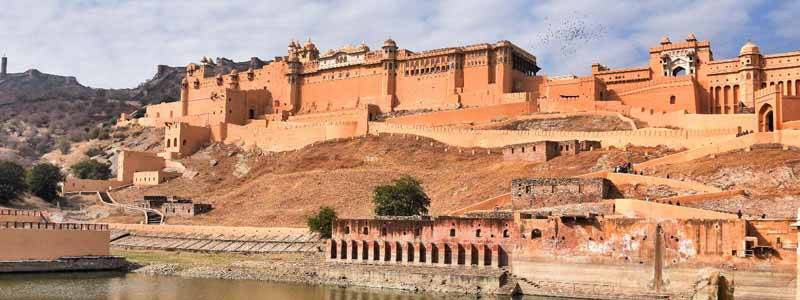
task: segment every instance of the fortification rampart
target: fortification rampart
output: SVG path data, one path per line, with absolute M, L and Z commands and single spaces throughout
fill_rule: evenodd
M 8 209 L 0 209 L 0 222 L 47 222 L 46 218 L 41 211 L 24 210 Z
M 328 123 L 303 123 L 293 124 L 271 123 L 267 128 L 254 128 L 230 124 L 227 124 L 227 136 L 224 142 L 238 144 L 248 148 L 257 147 L 265 151 L 277 152 L 295 150 L 311 144 L 328 140 L 352 137 L 367 134 L 366 128 L 359 132 L 359 122 L 330 122 Z
M 553 131 L 532 130 L 528 131 L 500 130 L 473 130 L 446 128 L 434 128 L 423 126 L 418 126 L 370 122 L 369 132 L 373 134 L 390 133 L 416 135 L 431 138 L 450 145 L 460 147 L 472 147 L 495 148 L 511 145 L 546 140 L 558 141 L 571 140 L 600 140 L 603 146 L 625 147 L 626 145 L 647 146 L 663 145 L 675 148 L 691 148 L 722 141 L 729 139 L 737 133 L 736 129 L 680 130 L 658 129 L 649 128 L 630 131 L 587 132 Z

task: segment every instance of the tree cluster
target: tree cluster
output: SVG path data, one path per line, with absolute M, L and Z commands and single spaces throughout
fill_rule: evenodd
M 47 163 L 42 163 L 34 165 L 30 170 L 26 171 L 22 166 L 10 161 L 0 161 L 0 204 L 6 204 L 10 201 L 18 198 L 26 192 L 28 192 L 47 201 L 52 201 L 58 198 L 58 184 L 64 180 L 64 176 L 57 166 Z

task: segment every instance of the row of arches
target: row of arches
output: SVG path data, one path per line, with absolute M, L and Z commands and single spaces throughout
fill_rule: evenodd
M 509 261 L 507 253 L 503 247 L 499 245 L 450 243 L 421 243 L 390 241 L 361 241 L 331 240 L 328 251 L 329 259 L 347 262 L 384 264 L 389 263 L 402 264 L 413 263 L 433 265 L 472 266 L 483 267 L 501 267 L 508 266 Z
M 773 81 L 768 83 L 764 81 L 761 86 L 762 89 L 768 86 L 772 87 L 777 85 L 781 91 L 782 94 L 788 96 L 800 96 L 800 79 L 795 80 L 777 81 L 778 82 Z
M 719 114 L 731 114 L 739 112 L 740 86 L 738 85 L 726 85 L 722 86 L 711 87 L 709 90 L 709 101 L 708 105 L 710 113 Z

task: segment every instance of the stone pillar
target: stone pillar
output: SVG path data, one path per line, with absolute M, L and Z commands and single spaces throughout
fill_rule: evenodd
M 451 249 L 451 265 L 455 266 L 459 266 L 460 256 L 459 244 L 457 243 L 450 243 L 449 245 Z
M 380 240 L 382 241 L 378 241 L 378 246 L 377 251 L 376 251 L 372 254 L 378 258 L 378 259 L 373 261 L 378 264 L 382 264 L 384 263 L 385 251 L 385 241 Z
M 419 264 L 426 264 L 430 260 L 427 254 L 427 246 L 426 244 L 417 242 L 419 243 L 415 243 L 416 250 L 415 253 L 415 261 Z M 425 261 L 426 262 L 421 261 L 424 255 Z
M 401 264 L 407 264 L 408 262 L 408 254 L 407 256 L 408 250 L 407 252 L 408 247 L 408 243 L 407 242 L 403 242 L 401 243 L 400 244 L 400 254 L 401 261 L 400 259 Z
M 474 246 L 477 247 L 477 252 L 478 256 L 477 265 L 480 269 L 481 268 L 485 267 L 484 262 L 485 264 L 485 251 L 486 245 L 482 244 L 478 244 Z
M 351 248 L 352 246 L 350 258 L 352 260 L 359 260 L 360 255 L 359 249 L 361 246 L 361 242 L 359 241 L 351 241 L 350 244 Z
M 464 253 L 464 266 L 469 267 L 472 265 L 472 249 L 473 245 L 470 243 L 465 243 L 464 245 L 463 243 Z
M 446 264 L 445 263 L 444 257 L 445 253 L 445 244 L 443 243 L 437 243 L 436 246 L 437 250 L 436 248 L 438 259 L 437 264 L 442 265 Z
M 429 243 L 427 244 L 426 245 L 426 250 L 425 248 L 426 254 L 426 260 L 425 264 L 428 265 L 432 265 L 433 263 L 434 250 L 435 244 L 433 243 Z
M 390 251 L 389 256 L 390 258 L 389 263 L 394 264 L 398 263 L 397 262 L 397 257 L 396 259 L 397 254 L 397 250 L 398 246 L 397 242 L 393 242 L 390 242 Z
M 499 266 L 499 245 L 493 245 L 490 247 L 491 255 L 491 259 L 492 257 L 491 263 L 491 267 L 494 268 L 498 268 Z

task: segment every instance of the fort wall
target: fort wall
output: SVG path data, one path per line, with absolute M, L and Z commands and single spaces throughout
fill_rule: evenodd
M 429 128 L 431 127 L 370 122 L 369 129 L 371 134 L 387 133 L 416 135 L 431 138 L 452 146 L 461 147 L 472 147 L 497 148 L 509 145 L 527 143 L 545 140 L 559 141 L 570 140 L 599 140 L 604 147 L 612 146 L 621 148 L 627 145 L 646 146 L 654 146 L 663 145 L 674 148 L 690 148 L 715 143 L 729 139 L 737 133 L 737 129 L 680 130 L 658 129 L 652 128 L 629 131 L 585 132 L 553 131 L 532 130 L 528 131 L 500 130 L 473 130 L 446 128 Z
M 27 223 L 13 222 L 0 222 L 0 248 L 0 260 L 54 260 L 62 257 L 77 256 L 108 256 L 110 234 L 106 225 L 90 224 Z
M 279 152 L 298 149 L 311 144 L 328 140 L 353 137 L 366 134 L 366 131 L 362 132 L 358 132 L 359 127 L 357 122 L 331 122 L 327 123 L 308 123 L 288 124 L 270 123 L 267 128 L 241 126 L 227 123 L 225 143 L 230 143 L 239 144 L 246 148 L 257 147 L 265 151 Z
M 0 223 L 7 222 L 35 222 L 35 223 L 47 221 L 41 211 L 24 210 L 8 209 L 4 209 L 0 208 Z

